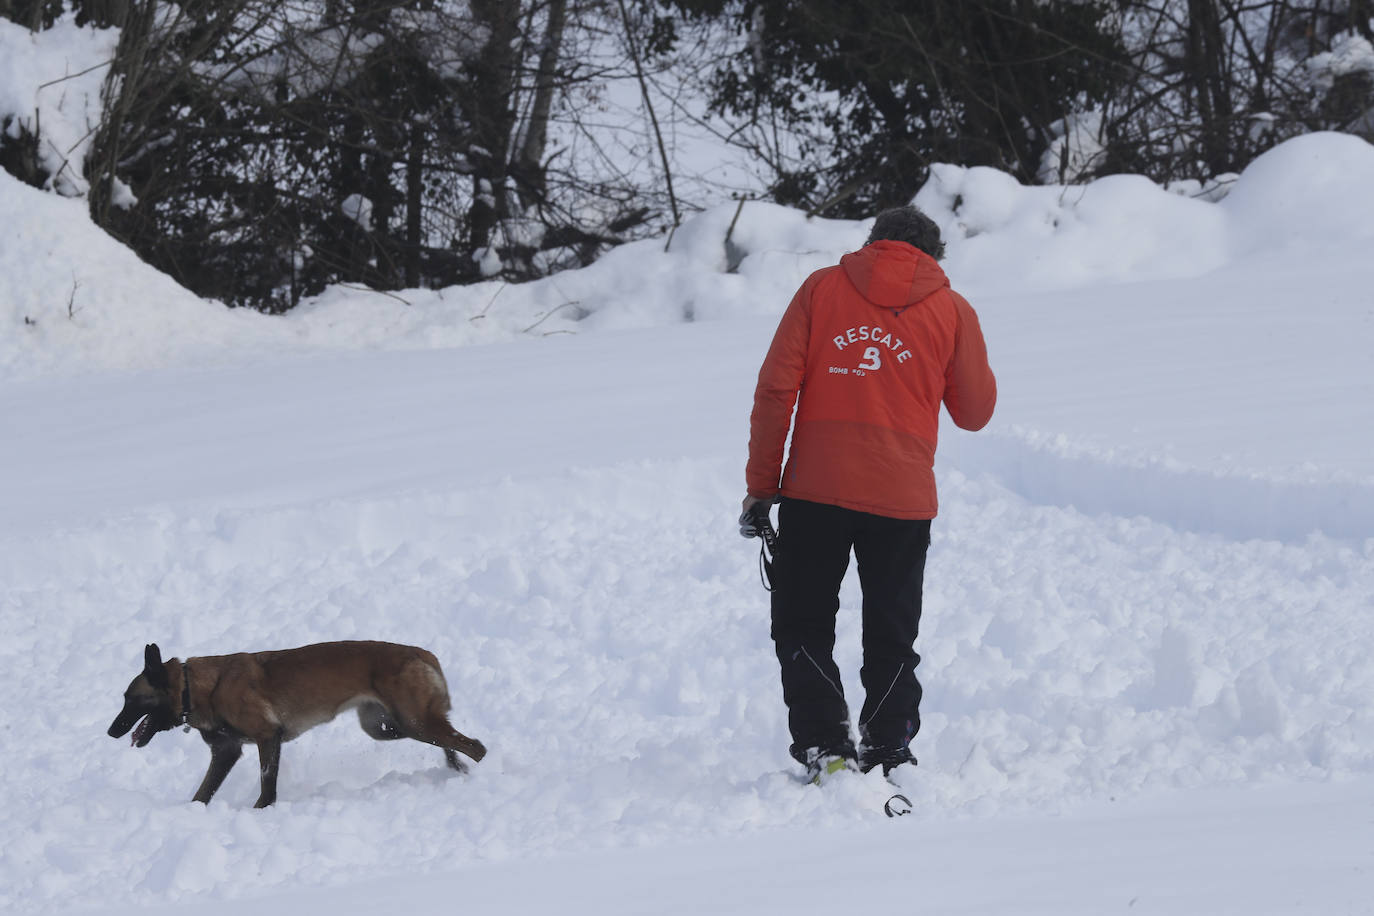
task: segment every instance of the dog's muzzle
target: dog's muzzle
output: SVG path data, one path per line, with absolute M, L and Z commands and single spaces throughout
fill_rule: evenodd
M 138 712 L 125 709 L 114 720 L 106 733 L 111 737 L 116 738 L 120 738 L 127 734 L 141 716 Z
M 121 738 L 133 728 L 131 742 L 132 746 L 141 748 L 147 745 L 155 734 L 172 728 L 173 724 L 169 716 L 161 715 L 156 711 L 143 715 L 137 710 L 124 710 L 113 722 L 107 732 L 111 737 Z

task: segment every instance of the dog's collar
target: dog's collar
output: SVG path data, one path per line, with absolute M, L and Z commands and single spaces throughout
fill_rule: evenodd
M 191 713 L 191 700 L 189 682 L 189 674 L 187 664 L 184 660 L 181 665 L 183 679 L 183 683 L 181 695 L 181 705 L 182 709 L 181 714 L 180 724 L 189 727 L 189 721 Z

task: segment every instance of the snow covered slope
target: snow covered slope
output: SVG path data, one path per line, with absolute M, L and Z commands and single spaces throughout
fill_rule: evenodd
M 958 210 L 923 197 L 951 235 L 950 273 L 982 314 L 1003 399 L 987 432 L 946 436 L 921 642 L 925 723 L 905 789 L 918 814 L 895 822 L 882 816 L 883 780 L 853 776 L 820 791 L 794 780 L 753 546 L 734 535 L 753 378 L 780 309 L 805 272 L 863 241 L 860 224 L 812 223 L 778 208 L 746 206 L 735 238 L 749 254 L 736 274 L 722 272 L 730 208 L 700 216 L 672 245 L 638 245 L 589 270 L 529 287 L 406 293 L 412 305 L 338 290 L 285 320 L 238 313 L 194 300 L 96 240 L 79 207 L 0 180 L 0 201 L 12 215 L 0 254 L 0 293 L 0 690 L 10 705 L 1 730 L 0 910 L 39 913 L 195 905 L 248 897 L 259 910 L 475 907 L 478 911 L 791 912 L 819 901 L 868 900 L 952 912 L 1360 912 L 1374 883 L 1374 496 L 1374 267 L 1366 257 L 1374 149 L 1329 135 L 1288 144 L 1256 164 L 1221 205 L 1179 200 L 1136 180 L 1090 187 L 1121 232 L 1069 230 L 1089 213 L 1065 198 L 1045 224 L 1005 218 L 1039 193 L 967 174 Z M 170 731 L 139 752 L 103 735 L 148 640 L 179 656 L 287 646 L 336 637 L 421 642 L 439 655 L 454 693 L 454 723 L 492 748 L 468 777 L 451 777 L 432 747 L 369 741 L 345 718 L 285 747 L 278 806 L 258 813 L 252 750 L 209 809 L 187 803 L 209 756 L 197 737 Z M 70 270 L 81 268 L 88 312 L 21 321 Z M 838 656 L 857 697 L 858 621 L 843 613 Z M 1263 217 L 1283 216 L 1292 232 L 1261 233 Z M 785 865 L 812 877 L 779 883 Z

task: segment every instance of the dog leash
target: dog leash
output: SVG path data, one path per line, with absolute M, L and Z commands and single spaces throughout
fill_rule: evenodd
M 745 538 L 759 537 L 761 541 L 759 559 L 760 579 L 766 591 L 771 592 L 775 590 L 772 578 L 772 570 L 777 555 L 776 550 L 777 534 L 771 523 L 769 512 L 773 501 L 757 501 L 740 514 L 739 520 L 740 532 Z
M 776 532 L 767 516 L 764 516 L 757 525 L 757 530 L 761 540 L 760 549 L 760 574 L 761 582 L 766 591 L 771 593 L 774 589 L 772 578 L 772 570 L 774 561 L 776 557 Z

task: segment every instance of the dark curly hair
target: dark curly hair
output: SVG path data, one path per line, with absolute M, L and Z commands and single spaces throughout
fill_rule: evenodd
M 873 227 L 865 244 L 880 240 L 893 240 L 907 243 L 919 249 L 938 261 L 944 257 L 944 246 L 938 225 L 915 206 L 907 205 L 881 211 L 876 217 Z

